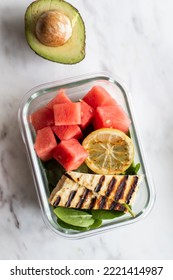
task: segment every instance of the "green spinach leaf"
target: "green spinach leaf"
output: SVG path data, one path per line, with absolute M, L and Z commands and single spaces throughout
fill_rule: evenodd
M 59 217 L 57 221 L 60 226 L 67 229 L 71 229 L 79 231 L 85 231 L 97 228 L 101 226 L 102 222 L 101 220 L 95 220 L 93 224 L 91 226 L 85 227 L 74 226 L 66 223 L 60 219 L 59 220 Z
M 78 210 L 70 208 L 60 207 L 58 207 L 54 209 L 54 211 L 55 215 L 64 222 L 71 225 L 76 226 L 83 227 L 87 227 L 91 226 L 94 222 L 92 215 L 87 212 L 80 210 Z
M 85 173 L 89 173 L 89 169 L 87 165 L 84 163 L 78 167 L 75 171 L 76 172 Z
M 48 181 L 48 183 L 54 187 L 55 187 L 62 176 L 65 172 L 65 169 L 55 160 L 53 159 L 44 163 L 43 164 L 44 169 L 45 169 Z
M 100 219 L 95 219 L 94 223 L 89 227 L 89 229 L 93 229 L 98 228 L 102 225 L 102 220 Z
M 133 162 L 131 165 L 125 172 L 126 175 L 137 175 L 138 172 L 140 168 L 140 163 L 137 163 L 136 166 Z
M 123 213 L 125 212 L 113 210 L 91 210 L 91 213 L 94 219 L 101 219 L 99 220 L 112 219 L 117 218 L 125 214 Z
M 132 210 L 130 205 L 129 205 L 125 203 L 123 203 L 123 205 L 131 215 L 133 217 L 135 217 L 136 216 Z

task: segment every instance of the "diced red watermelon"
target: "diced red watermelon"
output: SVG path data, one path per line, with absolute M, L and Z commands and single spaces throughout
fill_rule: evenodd
M 37 132 L 36 138 L 34 146 L 36 152 L 38 156 L 42 161 L 46 161 L 51 159 L 53 156 L 53 151 L 57 145 L 57 143 L 55 137 L 51 128 L 50 127 L 46 127 L 39 130 Z
M 69 171 L 77 169 L 85 160 L 88 155 L 86 151 L 78 141 L 79 140 L 73 139 L 69 139 L 71 140 L 64 140 L 60 142 L 55 149 L 53 155 L 56 160 L 63 166 L 65 170 Z
M 77 125 L 64 125 L 60 126 L 53 126 L 52 128 L 54 132 L 58 137 L 61 140 L 68 140 L 72 138 L 78 139 L 82 138 L 83 135 L 81 130 L 79 126 Z
M 121 106 L 117 105 L 118 106 L 108 106 L 98 107 L 96 110 L 94 118 L 93 123 L 95 129 L 106 128 L 114 128 L 120 130 L 125 133 L 127 133 L 131 122 L 125 111 L 123 110 Z
M 71 102 L 71 103 L 56 104 L 53 108 L 54 112 L 55 125 L 72 125 L 81 124 L 81 106 L 80 102 L 76 102 L 76 103 Z
M 83 97 L 83 100 L 93 108 L 96 109 L 97 107 L 106 106 L 110 106 L 117 105 L 117 103 L 111 96 L 103 87 L 99 86 L 93 86 L 89 92 Z
M 66 92 L 62 89 L 60 90 L 59 90 L 57 95 L 46 105 L 47 108 L 52 109 L 54 108 L 52 107 L 56 104 L 68 103 L 71 102 L 71 101 L 65 93 Z
M 81 122 L 80 127 L 84 130 L 91 122 L 94 116 L 94 114 L 95 110 L 83 100 L 81 100 Z
M 30 115 L 30 121 L 35 129 L 36 131 L 41 129 L 47 126 L 51 126 L 54 125 L 54 116 L 53 111 L 45 107 L 42 108 L 36 111 Z

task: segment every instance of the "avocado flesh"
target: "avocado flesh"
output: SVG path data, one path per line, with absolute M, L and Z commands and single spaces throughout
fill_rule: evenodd
M 84 59 L 85 55 L 85 28 L 84 23 L 77 9 L 68 3 L 64 1 L 60 0 L 38 0 L 30 4 L 26 11 L 25 18 L 25 32 L 27 41 L 30 47 L 39 55 L 44 58 L 55 62 L 67 64 L 74 64 L 79 62 Z M 65 15 L 70 19 L 72 26 L 72 35 L 68 41 L 64 45 L 56 47 L 49 47 L 41 43 L 37 38 L 35 34 L 35 29 L 37 21 L 41 14 L 50 10 L 57 10 Z

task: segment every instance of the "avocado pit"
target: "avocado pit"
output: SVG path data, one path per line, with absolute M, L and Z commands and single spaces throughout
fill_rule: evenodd
M 46 46 L 55 47 L 61 46 L 65 44 L 70 38 L 72 35 L 72 27 L 70 19 L 67 16 L 60 12 L 55 10 L 50 10 L 41 14 L 37 21 L 35 30 L 36 36 L 39 41 Z

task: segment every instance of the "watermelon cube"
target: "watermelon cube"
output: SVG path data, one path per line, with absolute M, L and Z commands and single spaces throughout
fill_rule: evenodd
M 91 89 L 83 98 L 84 101 L 93 108 L 96 109 L 97 107 L 106 106 L 110 106 L 117 105 L 117 103 L 111 96 L 103 87 L 99 86 L 93 86 Z
M 53 107 L 54 113 L 55 125 L 72 125 L 81 124 L 81 106 L 80 102 L 75 102 L 77 103 L 70 102 L 72 103 L 55 104 Z
M 86 151 L 78 141 L 79 140 L 73 139 L 69 139 L 71 140 L 64 140 L 60 142 L 55 149 L 53 155 L 56 160 L 63 166 L 65 170 L 69 171 L 77 169 L 80 165 L 84 162 L 88 155 Z
M 83 135 L 81 130 L 79 126 L 77 125 L 64 125 L 60 126 L 53 126 L 52 128 L 54 132 L 58 137 L 61 140 L 68 140 L 72 138 L 78 139 L 82 138 Z
M 125 111 L 123 110 L 121 106 L 117 105 L 118 106 L 108 106 L 98 107 L 96 110 L 94 118 L 93 123 L 95 129 L 106 128 L 114 128 L 120 130 L 125 133 L 127 133 L 131 122 Z
M 39 130 L 37 131 L 36 138 L 34 146 L 36 152 L 38 156 L 42 161 L 46 161 L 51 159 L 53 156 L 53 151 L 57 145 L 57 143 L 55 137 L 51 128 L 50 127 L 46 127 Z
M 95 110 L 89 105 L 84 101 L 82 100 L 80 101 L 81 103 L 81 122 L 80 126 L 82 130 L 83 129 L 84 130 L 91 122 L 94 116 Z
M 52 109 L 54 108 L 52 107 L 56 104 L 68 103 L 71 102 L 71 101 L 65 93 L 66 92 L 62 89 L 60 90 L 59 90 L 57 95 L 46 105 L 47 108 Z
M 51 126 L 54 125 L 54 116 L 53 111 L 45 107 L 42 108 L 36 111 L 30 115 L 30 121 L 35 129 L 36 131 L 41 129 L 47 126 Z

